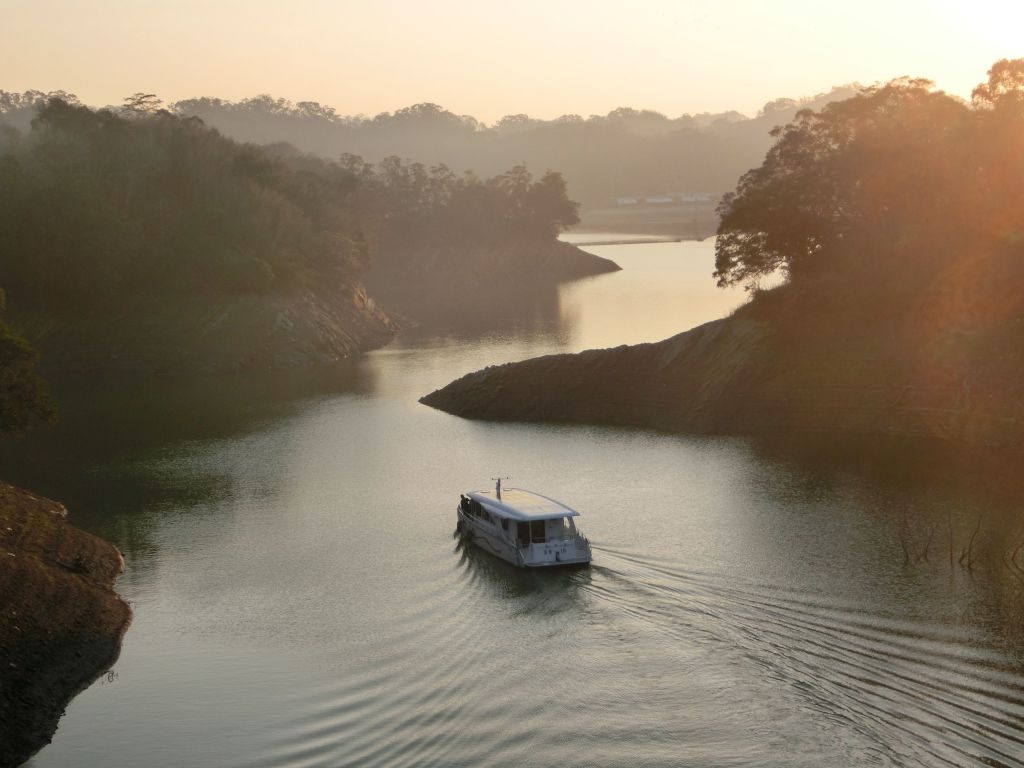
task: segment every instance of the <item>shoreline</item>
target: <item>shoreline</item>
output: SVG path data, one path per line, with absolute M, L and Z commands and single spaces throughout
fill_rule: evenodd
M 466 375 L 420 398 L 422 404 L 468 419 L 509 422 L 558 423 L 621 426 L 688 434 L 756 436 L 815 435 L 836 440 L 874 436 L 923 439 L 940 443 L 1014 452 L 1024 447 L 1024 410 L 1019 391 L 994 386 L 969 388 L 956 381 L 945 387 L 921 378 L 920 361 L 902 356 L 900 348 L 871 346 L 875 337 L 834 339 L 821 345 L 812 337 L 791 339 L 745 306 L 734 315 L 702 325 L 659 342 L 546 356 L 482 369 Z

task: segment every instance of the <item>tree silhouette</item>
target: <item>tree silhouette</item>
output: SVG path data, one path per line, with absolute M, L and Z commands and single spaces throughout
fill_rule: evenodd
M 915 245 L 921 252 L 941 245 L 931 239 L 936 231 L 947 231 L 969 206 L 968 184 L 971 180 L 963 165 L 973 116 L 966 106 L 943 93 L 933 91 L 928 80 L 902 78 L 880 87 L 867 88 L 850 100 L 831 103 L 819 112 L 802 111 L 793 122 L 772 132 L 776 140 L 761 166 L 743 175 L 735 191 L 725 196 L 719 208 L 721 219 L 716 242 L 716 277 L 720 286 L 743 284 L 755 288 L 760 279 L 780 270 L 794 282 L 839 268 L 842 257 L 852 257 L 862 266 L 876 263 L 890 242 L 902 242 L 902 257 L 910 259 Z
M 139 115 L 151 113 L 157 111 L 163 103 L 155 94 L 139 92 L 137 92 L 129 96 L 125 97 L 122 108 L 122 112 L 131 115 Z
M 989 71 L 987 82 L 979 85 L 972 91 L 972 99 L 975 105 L 987 108 L 1012 105 L 1024 109 L 1024 59 L 1011 60 L 1003 59 L 995 63 Z

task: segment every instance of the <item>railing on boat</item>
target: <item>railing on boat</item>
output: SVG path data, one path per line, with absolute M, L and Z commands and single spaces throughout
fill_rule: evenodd
M 581 533 L 578 533 L 573 535 L 564 537 L 531 538 L 530 542 L 526 544 L 519 544 L 518 548 L 522 550 L 527 549 L 534 544 L 553 544 L 562 542 L 581 541 L 589 547 L 589 539 Z

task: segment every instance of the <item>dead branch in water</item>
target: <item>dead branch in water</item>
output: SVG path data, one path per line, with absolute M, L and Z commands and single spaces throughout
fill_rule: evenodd
M 929 535 L 921 554 L 920 558 L 927 562 L 929 561 L 929 551 L 936 531 L 939 525 L 933 522 L 929 527 Z
M 1013 552 L 1010 558 L 1010 562 L 1015 569 L 1024 573 L 1017 561 L 1018 556 L 1024 546 L 1024 541 L 1021 541 L 1016 547 Z
M 983 515 L 979 514 L 975 527 L 968 542 L 967 553 L 967 569 L 972 570 L 974 561 L 973 548 L 976 537 L 980 529 Z
M 910 564 L 910 553 L 906 538 L 906 534 L 908 526 L 907 515 L 905 511 L 902 516 L 899 532 L 899 539 L 904 555 L 904 565 Z
M 952 575 L 953 569 L 953 526 L 952 509 L 947 510 L 948 539 L 949 547 L 949 562 L 950 572 Z

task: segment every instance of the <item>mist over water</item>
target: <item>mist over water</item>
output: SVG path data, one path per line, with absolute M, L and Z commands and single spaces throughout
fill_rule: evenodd
M 927 483 L 883 483 L 853 468 L 803 462 L 746 439 L 668 435 L 627 429 L 476 423 L 419 406 L 416 398 L 473 369 L 536 355 L 657 340 L 728 313 L 744 296 L 714 289 L 712 242 L 591 247 L 625 269 L 563 287 L 555 299 L 490 323 L 483 335 L 464 328 L 420 328 L 345 369 L 262 377 L 102 382 L 77 393 L 63 425 L 4 453 L 5 476 L 69 503 L 74 521 L 119 545 L 128 565 L 117 587 L 136 613 L 116 668 L 72 702 L 55 738 L 31 766 L 605 766 L 1024 765 L 1024 671 L 1019 634 L 1020 584 L 994 568 L 950 572 L 942 553 L 905 566 L 900 541 L 902 520 L 974 519 L 980 503 Z M 569 572 L 523 573 L 453 538 L 458 492 L 486 486 L 497 473 L 572 504 L 595 550 L 592 568 Z

